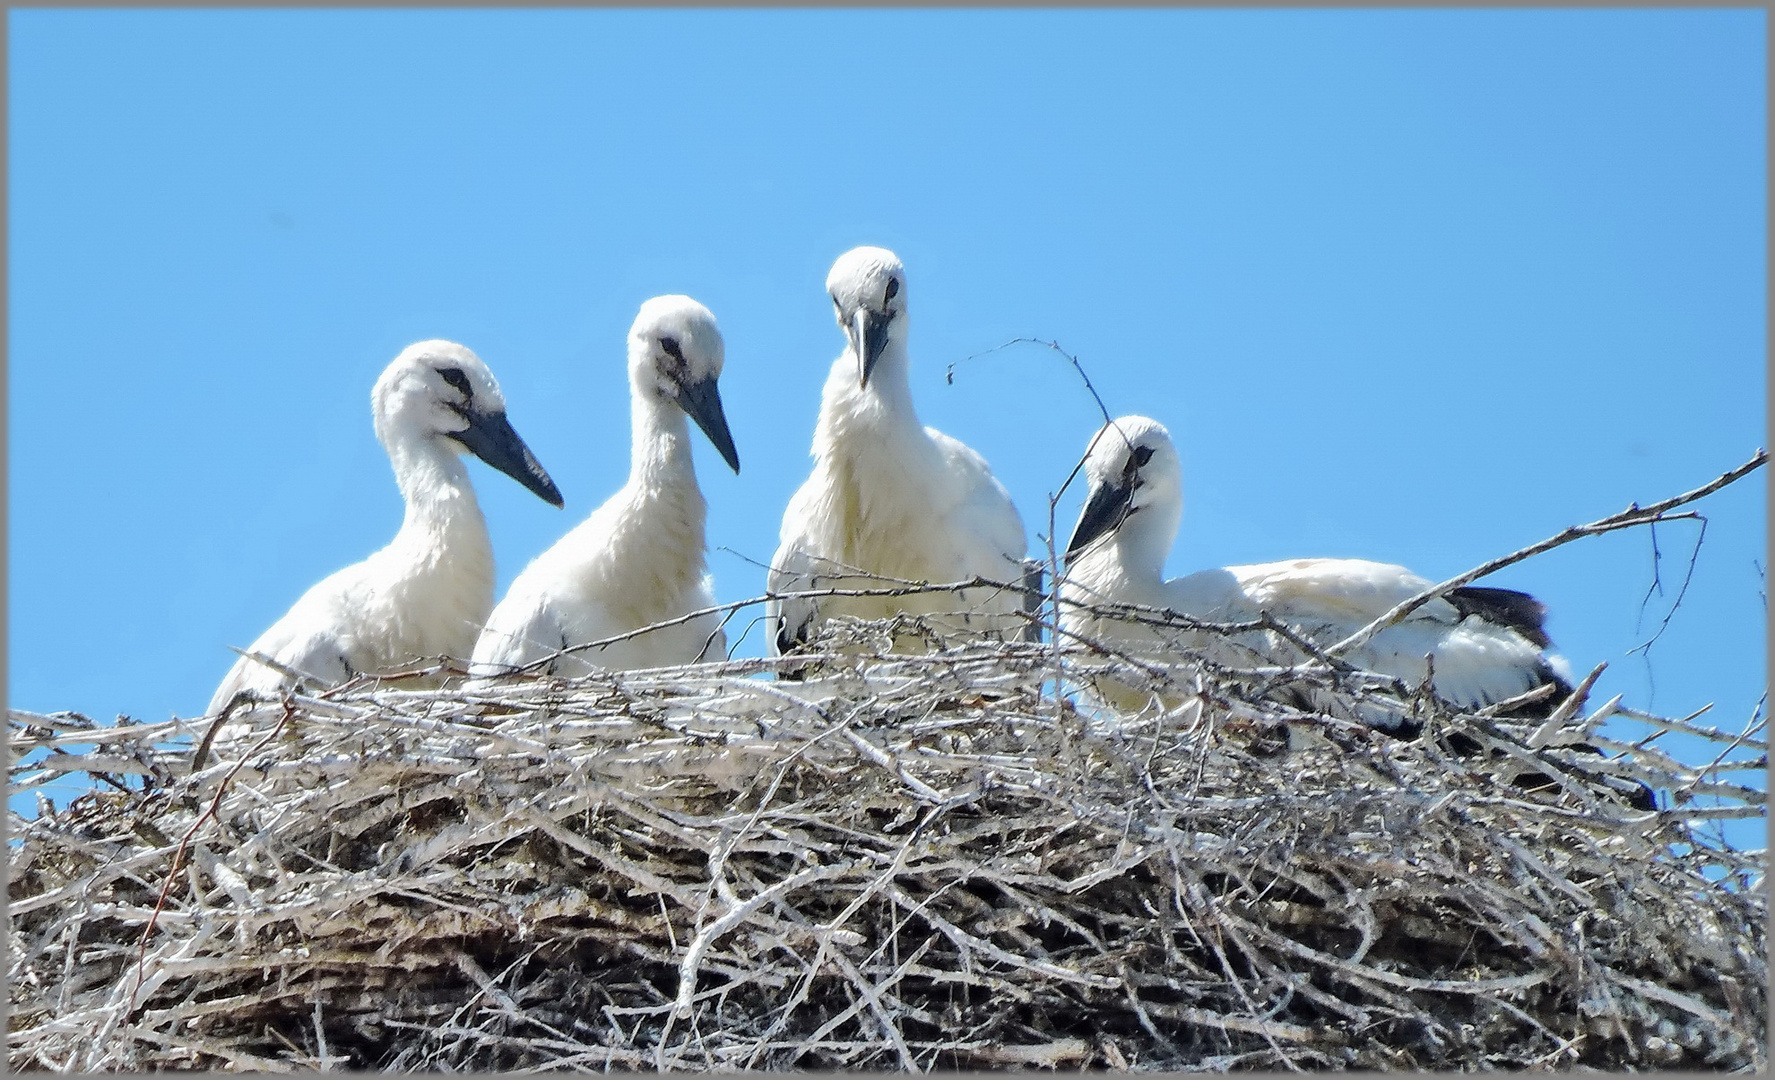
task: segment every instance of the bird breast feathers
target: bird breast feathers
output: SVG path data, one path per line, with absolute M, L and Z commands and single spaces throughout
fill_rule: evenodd
M 702 498 L 672 499 L 624 488 L 536 560 L 519 577 L 525 588 L 546 589 L 563 619 L 576 609 L 602 626 L 616 624 L 618 632 L 683 613 L 687 602 L 703 599 L 705 571 Z
M 344 583 L 334 602 L 352 612 L 345 624 L 355 628 L 357 645 L 347 654 L 356 670 L 376 670 L 407 663 L 417 657 L 444 655 L 466 659 L 494 603 L 491 557 L 476 558 L 455 544 L 438 550 L 434 559 L 415 562 L 393 559 L 387 561 L 404 569 L 405 573 L 376 573 L 369 561 L 362 565 L 365 571 Z M 359 655 L 374 641 L 378 655 Z
M 984 469 L 972 476 L 943 469 L 922 475 L 900 467 L 862 463 L 846 455 L 825 459 L 796 496 L 784 521 L 783 546 L 890 577 L 912 580 L 950 580 L 974 573 L 1003 574 L 1005 560 L 1022 556 L 1022 527 L 1003 490 Z

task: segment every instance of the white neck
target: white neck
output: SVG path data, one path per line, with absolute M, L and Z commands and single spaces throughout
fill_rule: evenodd
M 427 434 L 393 442 L 387 447 L 405 503 L 404 523 L 389 545 L 371 557 L 383 567 L 380 596 L 395 611 L 417 594 L 423 602 L 411 619 L 399 652 L 423 655 L 441 653 L 464 658 L 472 651 L 475 636 L 493 606 L 494 566 L 489 535 L 464 462 L 444 435 Z M 404 663 L 411 656 L 392 654 L 375 659 L 377 664 Z M 427 582 L 416 594 L 408 591 L 408 583 Z
M 586 555 L 597 563 L 604 601 L 639 614 L 641 625 L 679 613 L 688 591 L 697 588 L 704 574 L 706 504 L 696 483 L 687 415 L 674 403 L 637 388 L 631 394 L 632 439 L 630 475 L 626 485 L 584 523 Z
M 814 451 L 816 458 L 825 459 L 835 454 L 842 443 L 841 433 L 865 428 L 894 441 L 912 446 L 929 442 L 919 421 L 910 392 L 908 351 L 903 339 L 897 332 L 888 339 L 866 386 L 859 383 L 860 363 L 854 351 L 848 348 L 833 364 L 823 390 L 821 411 L 815 434 Z
M 692 490 L 697 490 L 688 419 L 681 407 L 654 394 L 636 388 L 631 391 L 631 471 L 629 481 L 631 487 L 663 488 L 669 485 L 686 485 Z
M 386 447 L 405 503 L 405 513 L 401 532 L 443 533 L 466 527 L 485 535 L 485 526 L 465 464 L 445 435 L 425 434 L 394 440 Z
M 653 550 L 643 561 L 673 564 L 699 578 L 704 564 L 706 507 L 695 474 L 688 417 L 676 403 L 637 390 L 631 394 L 632 435 L 631 472 L 625 491 L 629 509 L 627 520 L 632 540 Z M 662 562 L 661 552 L 675 553 Z
M 872 393 L 885 403 L 890 402 L 912 422 L 916 424 L 916 414 L 913 407 L 909 381 L 910 359 L 902 322 L 893 326 L 871 373 L 868 387 L 857 387 L 862 393 Z M 850 357 L 853 375 L 859 369 L 854 352 Z

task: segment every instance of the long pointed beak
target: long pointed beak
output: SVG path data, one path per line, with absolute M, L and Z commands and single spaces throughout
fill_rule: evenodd
M 564 504 L 561 493 L 525 443 L 512 427 L 504 412 L 486 413 L 469 409 L 463 413 L 469 427 L 450 435 L 492 467 L 510 476 L 544 500 L 559 508 Z
M 892 318 L 885 313 L 875 312 L 866 307 L 859 307 L 853 319 L 852 339 L 854 348 L 859 359 L 859 373 L 861 385 L 866 387 L 871 374 L 887 343 L 887 331 Z
M 1064 560 L 1068 565 L 1093 542 L 1118 527 L 1127 516 L 1133 493 L 1133 486 L 1104 484 L 1094 488 L 1082 512 L 1066 549 Z
M 678 399 L 681 406 L 703 431 L 736 475 L 740 470 L 740 463 L 724 413 L 715 378 L 709 378 L 699 382 L 680 385 Z

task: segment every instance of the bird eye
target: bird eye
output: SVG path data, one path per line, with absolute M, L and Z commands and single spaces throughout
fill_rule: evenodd
M 1150 460 L 1154 453 L 1153 448 L 1145 446 L 1137 446 L 1133 452 L 1135 467 L 1141 467 L 1146 465 Z
M 841 313 L 843 309 L 840 300 L 836 295 L 832 295 L 831 298 L 836 309 Z
M 659 338 L 662 347 L 669 356 L 681 364 L 686 362 L 676 338 L 666 337 Z
M 885 293 L 885 301 L 892 301 L 898 293 L 900 288 L 900 281 L 896 278 L 890 278 Z
M 464 372 L 458 368 L 438 369 L 438 373 L 445 382 L 462 393 L 466 399 L 473 396 L 471 386 Z

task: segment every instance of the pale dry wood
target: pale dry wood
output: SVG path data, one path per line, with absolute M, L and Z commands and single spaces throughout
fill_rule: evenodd
M 147 790 L 101 791 L 26 823 L 14 862 L 11 1063 L 34 1068 L 752 1068 L 1167 1067 L 1618 1067 L 1656 1044 L 1661 1061 L 1751 1069 L 1765 1064 L 1762 854 L 1719 848 L 1700 829 L 1766 813 L 1761 792 L 1725 778 L 1758 760 L 1762 724 L 1709 736 L 1690 721 L 1658 721 L 1713 747 L 1696 762 L 1599 736 L 1608 708 L 1549 723 L 1438 713 L 1438 730 L 1467 733 L 1500 756 L 1462 757 L 1428 738 L 1405 743 L 1275 694 L 1283 672 L 1348 705 L 1396 692 L 1363 672 L 1212 668 L 1187 653 L 1138 669 L 1157 684 L 1191 688 L 1188 708 L 1128 717 L 1081 707 L 1052 689 L 1139 675 L 1098 642 L 947 642 L 919 657 L 857 652 L 900 630 L 836 622 L 811 653 L 804 684 L 758 681 L 771 665 L 725 663 L 570 679 L 511 677 L 468 691 L 407 689 L 376 679 L 244 709 L 237 749 L 188 776 L 169 737 L 200 738 L 194 726 L 82 726 L 77 720 L 14 715 L 11 726 L 40 755 L 88 747 L 93 768 L 133 762 Z M 1608 774 L 1707 798 L 1653 814 L 1633 810 L 1590 777 Z M 1551 775 L 1554 789 L 1530 795 L 1509 784 L 1518 766 Z M 1276 738 L 1286 723 L 1318 731 L 1317 745 L 1288 752 Z

